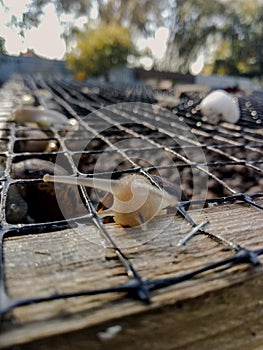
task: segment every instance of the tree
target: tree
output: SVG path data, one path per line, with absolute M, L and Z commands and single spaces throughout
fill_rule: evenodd
M 130 29 L 131 35 L 135 37 L 150 37 L 159 26 L 166 26 L 170 32 L 167 50 L 164 61 L 160 63 L 159 68 L 169 70 L 187 72 L 190 66 L 202 52 L 213 68 L 211 71 L 232 74 L 256 74 L 263 74 L 263 0 L 212 0 L 164 0 L 160 1 L 154 0 L 31 0 L 30 5 L 23 15 L 21 20 L 13 17 L 13 24 L 19 27 L 23 30 L 38 24 L 44 6 L 51 2 L 53 3 L 59 16 L 66 13 L 76 17 L 85 15 L 88 19 L 95 8 L 98 13 L 98 19 L 96 23 L 101 22 L 108 24 L 113 21 Z M 74 39 L 75 30 L 74 26 L 74 20 L 69 24 L 65 24 L 67 31 L 66 37 Z M 87 25 L 92 25 L 90 20 Z M 214 60 L 216 64 L 212 65 Z
M 107 78 L 107 73 L 111 67 L 119 66 L 126 63 L 128 54 L 133 52 L 134 50 L 130 34 L 128 29 L 114 22 L 109 24 L 102 24 L 96 29 L 88 29 L 83 32 L 79 32 L 77 36 L 77 44 L 73 51 L 67 55 L 67 63 L 69 68 L 75 72 L 77 76 L 84 78 L 88 75 L 99 75 L 104 74 Z
M 239 74 L 242 74 L 250 76 L 256 76 L 263 75 L 263 2 L 258 0 L 252 0 L 248 2 L 243 0 L 233 4 L 235 12 L 238 13 L 239 25 L 232 28 L 224 28 L 222 39 L 222 44 L 218 46 L 215 57 L 215 63 L 213 70 L 216 74 L 222 67 L 222 63 L 228 67 L 232 65 L 235 67 Z M 220 65 L 220 58 L 223 61 Z M 224 49 L 222 51 L 222 45 L 224 45 Z M 223 71 L 223 73 L 227 73 L 227 71 Z
M 263 4 L 262 0 L 235 0 L 231 1 L 219 0 L 208 1 L 204 0 L 173 0 L 175 9 L 171 24 L 170 38 L 167 52 L 165 65 L 175 70 L 180 70 L 187 71 L 190 65 L 198 56 L 202 52 L 206 52 L 206 57 L 215 59 L 215 64 L 213 68 L 213 72 L 220 72 L 230 74 L 235 74 L 248 72 L 254 70 L 261 75 L 263 71 L 263 23 Z
M 168 61 L 168 65 L 174 65 L 176 69 L 186 70 L 187 71 L 190 65 L 198 56 L 201 50 L 205 51 L 209 50 L 209 46 L 214 45 L 218 42 L 215 39 L 219 33 L 221 25 L 227 25 L 233 21 L 233 17 L 230 7 L 225 5 L 222 1 L 218 0 L 209 1 L 203 0 L 179 0 L 174 1 L 176 10 L 174 11 L 174 15 L 171 21 L 171 29 L 167 56 L 175 61 L 175 62 Z
M 14 17 L 12 19 L 12 24 L 21 28 L 22 31 L 32 26 L 37 26 L 40 22 L 41 16 L 43 13 L 43 8 L 48 4 L 53 3 L 59 17 L 63 14 L 68 14 L 72 15 L 76 18 L 80 16 L 86 16 L 90 19 L 91 11 L 95 8 L 98 12 L 98 18 L 105 23 L 110 23 L 114 21 L 137 31 L 149 34 L 152 34 L 156 28 L 163 23 L 162 13 L 167 7 L 168 0 L 161 1 L 145 0 L 127 0 L 123 1 L 115 0 L 37 0 L 31 0 L 27 11 L 23 12 L 22 21 Z
M 170 0 L 157 1 L 153 0 L 50 0 L 31 0 L 28 9 L 18 18 L 13 16 L 10 24 L 20 29 L 20 34 L 24 35 L 25 31 L 33 26 L 37 26 L 40 22 L 44 7 L 48 4 L 52 3 L 56 10 L 59 19 L 64 29 L 63 37 L 65 41 L 68 51 L 74 45 L 74 41 L 78 39 L 76 35 L 79 29 L 75 25 L 76 19 L 83 15 L 87 20 L 88 26 L 93 27 L 101 22 L 108 24 L 115 22 L 122 26 L 129 28 L 130 32 L 133 37 L 148 37 L 153 35 L 156 29 L 167 21 L 167 8 Z M 94 21 L 94 11 L 98 13 L 98 17 Z M 62 16 L 68 14 L 71 16 Z
M 5 44 L 5 39 L 1 37 L 0 38 L 0 53 L 6 53 Z

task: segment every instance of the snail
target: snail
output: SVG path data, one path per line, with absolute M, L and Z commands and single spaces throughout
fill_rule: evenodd
M 164 188 L 159 188 L 151 184 L 150 181 L 143 176 L 138 174 L 126 175 L 118 180 L 114 180 L 98 178 L 93 178 L 65 176 L 52 176 L 47 174 L 43 178 L 44 182 L 51 182 L 81 185 L 98 189 L 109 192 L 104 198 L 101 203 L 101 207 L 99 208 L 98 215 L 103 216 L 110 216 L 114 218 L 115 223 L 124 226 L 132 227 L 139 226 L 143 229 L 145 229 L 148 222 L 165 208 L 176 205 L 182 192 L 171 184 L 170 187 L 173 186 L 173 190 L 168 191 L 164 189 L 168 183 L 164 182 Z
M 237 123 L 240 117 L 240 112 L 237 101 L 227 92 L 219 89 L 212 92 L 205 97 L 202 101 L 200 105 L 200 109 L 202 114 L 209 123 L 213 124 L 217 124 L 222 120 L 231 123 Z
M 33 222 L 43 222 L 61 220 L 75 216 L 81 211 L 85 214 L 85 209 L 82 203 L 77 189 L 61 184 L 55 188 L 53 184 L 44 183 L 41 181 L 34 181 L 26 183 L 16 183 L 9 186 L 6 202 L 6 219 L 9 224 Z M 41 179 L 44 174 L 48 174 L 68 175 L 68 173 L 64 168 L 49 161 L 34 158 L 18 162 L 12 164 L 11 175 L 13 179 Z
M 47 136 L 44 132 L 39 129 L 33 129 L 27 128 L 17 132 L 17 136 L 20 137 L 27 138 L 24 140 L 19 140 L 15 145 L 15 152 L 43 152 L 47 150 L 48 149 L 49 141 Z
M 28 107 L 24 107 L 16 109 L 13 112 L 10 120 L 15 122 L 24 124 L 27 123 L 34 123 L 38 125 L 36 126 L 43 127 L 49 127 L 55 125 L 71 125 L 72 127 L 76 125 L 75 119 L 69 119 L 62 114 L 54 110 L 26 106 Z
M 28 216 L 27 218 L 28 207 L 27 203 L 21 194 L 17 186 L 15 185 L 10 185 L 9 188 L 7 197 L 6 202 L 6 216 L 7 222 L 14 224 L 17 224 L 23 222 L 24 220 L 29 221 L 30 221 Z

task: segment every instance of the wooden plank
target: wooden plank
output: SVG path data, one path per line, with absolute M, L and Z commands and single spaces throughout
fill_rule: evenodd
M 263 339 L 262 294 L 263 282 L 261 274 L 250 271 L 250 277 L 244 276 L 245 283 L 236 284 L 230 287 L 204 294 L 196 298 L 185 300 L 158 308 L 145 310 L 131 316 L 117 318 L 105 323 L 66 334 L 51 337 L 20 346 L 21 350 L 71 349 L 95 349 L 115 349 L 132 350 L 137 348 L 159 350 L 159 349 L 214 350 L 230 349 L 235 350 L 262 349 Z M 101 340 L 103 335 L 112 327 L 120 327 L 120 332 L 110 339 Z M 125 303 L 125 307 L 133 307 L 133 304 Z M 124 305 L 120 304 L 121 311 Z
M 257 325 L 262 323 L 262 290 L 263 278 L 261 265 L 257 268 L 246 265 L 240 265 L 227 270 L 207 273 L 192 280 L 153 293 L 152 304 L 148 305 L 129 299 L 126 295 L 117 293 L 65 299 L 17 308 L 4 318 L 1 325 L 0 348 L 26 343 L 26 348 L 52 348 L 60 341 L 74 344 L 74 349 L 82 349 L 84 339 L 88 349 L 100 349 L 102 345 L 97 333 L 110 325 L 120 324 L 123 331 L 108 343 L 109 348 L 135 349 L 142 341 L 146 348 L 179 349 L 192 349 L 196 343 L 198 348 L 207 349 L 212 343 L 214 349 L 221 348 L 214 346 L 217 342 L 222 345 L 222 337 L 230 342 L 231 334 L 238 334 L 238 328 L 247 324 L 246 329 L 239 338 L 245 343 L 251 338 L 263 346 L 263 328 Z M 58 292 L 68 292 L 119 285 L 127 281 L 124 269 L 119 263 L 111 249 L 104 247 L 103 239 L 96 228 L 90 225 L 56 232 L 6 238 L 4 242 L 5 271 L 8 292 L 11 297 L 16 298 L 43 296 Z M 197 235 L 185 247 L 177 248 L 177 243 L 191 228 L 177 215 L 168 214 L 155 218 L 149 226 L 147 231 L 134 230 L 130 232 L 113 224 L 106 224 L 106 229 L 144 278 L 160 278 L 178 275 L 232 255 L 233 251 L 203 235 Z M 225 238 L 253 250 L 263 246 L 262 230 L 263 226 L 262 212 L 245 204 L 233 204 L 206 208 L 202 210 L 190 210 L 197 223 L 209 220 L 208 232 L 221 235 Z M 238 348 L 230 344 L 225 348 L 234 349 Z M 168 341 L 172 336 L 175 343 Z

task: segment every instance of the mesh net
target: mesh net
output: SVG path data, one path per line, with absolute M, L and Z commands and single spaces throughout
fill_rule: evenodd
M 21 78 L 14 86 L 3 88 L 2 93 L 1 116 L 1 222 L 0 312 L 4 313 L 16 307 L 52 300 L 80 296 L 124 292 L 133 297 L 149 303 L 153 291 L 191 279 L 205 272 L 240 264 L 258 265 L 263 245 L 252 249 L 245 242 L 232 240 L 231 229 L 220 232 L 213 230 L 213 217 L 206 216 L 206 209 L 213 207 L 222 213 L 222 228 L 226 223 L 226 216 L 230 216 L 229 221 L 238 223 L 238 219 L 231 207 L 236 203 L 246 206 L 247 222 L 253 217 L 259 225 L 262 212 L 263 183 L 262 179 L 263 165 L 262 111 L 263 97 L 262 90 L 249 93 L 236 92 L 241 115 L 239 122 L 235 125 L 223 122 L 215 126 L 208 123 L 201 116 L 199 105 L 206 92 L 190 92 L 181 94 L 175 107 L 161 107 L 156 101 L 157 92 L 144 85 L 126 86 L 93 83 L 81 83 L 61 77 L 35 77 L 27 76 Z M 12 267 L 6 271 L 3 249 L 6 238 L 46 234 L 61 236 L 61 232 L 70 227 L 86 241 L 85 248 L 99 260 L 102 256 L 101 250 L 111 249 L 113 255 L 124 268 L 125 274 L 118 280 L 107 275 L 107 281 L 88 289 L 83 289 L 81 284 L 73 283 L 54 292 L 50 286 L 44 294 L 34 290 L 25 298 L 15 294 L 10 297 L 6 284 L 8 274 L 12 274 Z M 145 231 L 128 228 L 121 235 L 112 230 L 112 219 L 98 216 L 97 205 L 102 206 L 105 193 L 82 186 L 58 184 L 53 187 L 43 183 L 42 177 L 47 171 L 55 173 L 59 175 L 85 176 L 117 180 L 124 175 L 136 173 L 145 176 L 154 187 L 162 188 L 177 198 L 177 204 L 169 206 L 165 214 L 154 218 Z M 155 252 L 155 257 L 161 256 L 164 250 L 173 254 L 198 235 L 204 237 L 204 246 L 214 243 L 228 248 L 226 252 L 210 250 L 209 257 L 200 258 L 196 268 L 182 271 L 180 262 L 168 272 L 156 274 L 154 262 L 148 270 L 138 256 L 143 256 L 143 248 L 137 255 L 135 247 L 147 245 Z M 7 120 L 17 99 L 26 101 L 32 99 L 32 104 L 61 112 L 67 119 L 67 123 L 53 123 L 46 125 L 25 125 Z M 165 235 L 168 226 L 173 226 L 173 234 Z M 253 228 L 246 227 L 250 235 L 256 234 Z M 94 261 L 91 268 L 97 269 Z M 65 262 L 63 269 L 69 268 Z

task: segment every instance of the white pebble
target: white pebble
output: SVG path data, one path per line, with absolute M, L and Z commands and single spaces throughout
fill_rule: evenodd
M 215 90 L 206 96 L 202 101 L 200 105 L 201 112 L 205 119 L 207 121 L 212 124 L 216 124 L 222 121 L 224 121 L 235 124 L 239 119 L 240 115 L 240 111 L 238 105 L 237 100 L 233 98 L 230 94 L 223 90 Z

